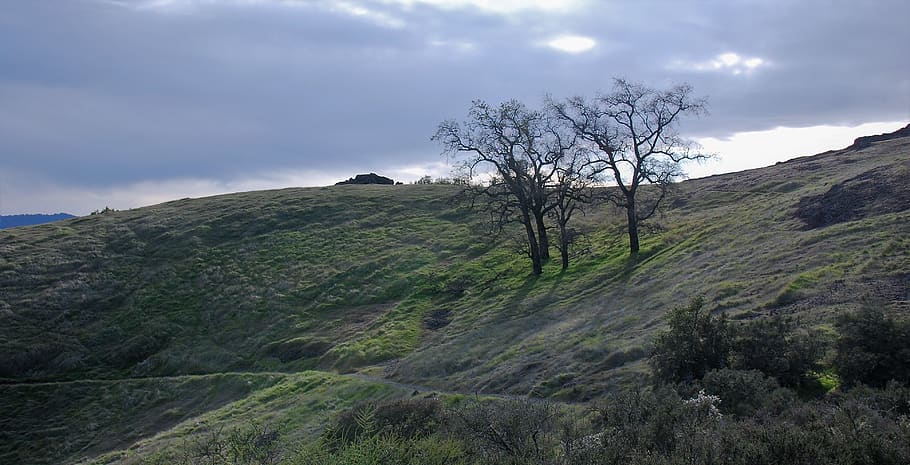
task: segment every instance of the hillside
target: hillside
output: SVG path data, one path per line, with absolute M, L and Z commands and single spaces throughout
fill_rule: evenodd
M 910 310 L 910 137 L 868 141 L 850 148 L 792 160 L 771 167 L 683 182 L 656 229 L 644 237 L 640 256 L 628 258 L 621 214 L 608 207 L 591 208 L 577 226 L 586 233 L 583 251 L 565 273 L 553 262 L 536 279 L 506 237 L 495 244 L 484 238 L 484 215 L 454 203 L 457 187 L 440 185 L 340 186 L 243 193 L 180 201 L 0 232 L 0 407 L 11 413 L 0 426 L 0 462 L 71 463 L 111 453 L 103 462 L 136 459 L 136 453 L 217 424 L 266 417 L 305 437 L 325 421 L 325 416 L 358 399 L 403 397 L 422 386 L 452 393 L 491 393 L 582 401 L 597 398 L 643 375 L 649 343 L 665 311 L 700 294 L 713 310 L 741 319 L 771 314 L 794 314 L 804 326 L 829 330 L 834 315 L 870 304 L 903 311 Z

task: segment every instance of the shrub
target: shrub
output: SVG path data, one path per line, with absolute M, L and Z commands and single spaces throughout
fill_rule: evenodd
M 253 422 L 245 427 L 235 428 L 226 433 L 221 429 L 217 429 L 185 442 L 179 450 L 161 452 L 140 460 L 141 465 L 277 465 L 282 459 L 282 450 L 279 431 L 267 425 Z
M 819 361 L 825 349 L 823 337 L 816 332 L 796 331 L 791 320 L 781 317 L 773 317 L 753 321 L 742 325 L 735 332 L 733 346 L 732 367 L 742 370 L 757 370 L 768 376 L 776 378 L 781 385 L 789 387 L 801 387 L 806 380 L 808 373 L 819 369 Z
M 701 385 L 707 393 L 719 396 L 723 400 L 719 407 L 722 413 L 729 414 L 734 414 L 742 416 L 750 415 L 767 403 L 772 392 L 780 388 L 776 380 L 766 376 L 758 370 L 748 370 L 720 369 L 709 371 L 702 380 Z
M 466 459 L 466 453 L 458 442 L 433 436 L 426 438 L 402 438 L 393 434 L 384 434 L 363 438 L 356 442 L 345 444 L 339 448 L 332 450 L 320 444 L 314 444 L 299 450 L 296 456 L 288 463 L 294 465 L 459 465 L 466 465 L 475 463 Z
M 557 424 L 558 411 L 554 405 L 548 402 L 530 400 L 502 402 L 476 402 L 471 405 L 451 410 L 452 417 L 451 431 L 455 436 L 471 446 L 476 456 L 487 463 L 506 464 L 549 464 L 558 445 Z
M 667 388 L 653 389 L 642 389 L 622 391 L 596 407 L 602 432 L 603 458 L 610 462 L 623 462 L 637 450 L 650 449 L 665 452 L 674 449 L 676 438 L 675 425 L 683 402 L 675 392 Z
M 854 314 L 842 314 L 837 318 L 836 325 L 839 335 L 836 346 L 834 365 L 844 385 L 850 386 L 862 383 L 877 387 L 884 387 L 889 380 L 895 380 L 904 384 L 910 383 L 910 322 L 904 321 L 900 322 L 888 317 L 881 309 L 865 308 Z
M 704 300 L 696 297 L 688 306 L 675 308 L 667 314 L 668 329 L 657 334 L 654 343 L 654 349 L 649 361 L 657 381 L 674 383 L 679 382 L 687 382 L 702 378 L 708 370 L 726 367 L 730 350 L 726 317 L 722 316 L 718 318 L 704 310 Z
M 323 434 L 323 440 L 334 447 L 347 443 L 353 443 L 365 437 L 380 435 L 393 435 L 406 439 L 426 437 L 437 431 L 443 419 L 443 409 L 439 400 L 430 398 L 416 399 L 361 404 L 338 414 L 334 422 Z

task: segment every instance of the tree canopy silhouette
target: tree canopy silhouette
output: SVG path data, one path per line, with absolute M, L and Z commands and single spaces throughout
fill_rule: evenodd
M 467 121 L 460 123 L 452 120 L 441 123 L 432 139 L 441 143 L 447 153 L 459 160 L 459 167 L 469 179 L 479 175 L 486 175 L 485 183 L 469 185 L 474 200 L 482 199 L 490 212 L 494 227 L 499 228 L 510 222 L 517 222 L 524 226 L 526 251 L 531 259 L 534 274 L 542 273 L 542 261 L 549 259 L 549 238 L 546 221 L 547 214 L 557 206 L 552 200 L 554 192 L 553 185 L 559 178 L 560 162 L 574 146 L 574 134 L 564 132 L 561 126 L 544 112 L 531 109 L 514 99 L 494 107 L 480 100 L 474 100 Z
M 685 115 L 701 115 L 707 112 L 705 99 L 692 97 L 692 87 L 686 84 L 678 85 L 666 90 L 655 89 L 621 79 L 616 79 L 611 93 L 590 99 L 574 97 L 561 101 L 550 100 L 548 106 L 557 119 L 565 123 L 590 150 L 591 157 L 588 163 L 595 174 L 615 182 L 618 188 L 608 197 L 611 202 L 626 211 L 631 255 L 637 254 L 640 248 L 639 229 L 641 223 L 653 216 L 666 196 L 670 185 L 685 174 L 681 166 L 687 161 L 704 159 L 710 156 L 697 151 L 697 144 L 681 137 L 676 130 L 679 118 Z M 644 185 L 653 185 L 642 195 Z

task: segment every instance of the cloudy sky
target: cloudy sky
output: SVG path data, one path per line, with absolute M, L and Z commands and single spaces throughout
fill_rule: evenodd
M 741 0 L 696 1 L 540 0 L 3 0 L 0 9 L 0 214 L 60 211 L 83 214 L 107 206 L 123 209 L 174 199 L 241 190 L 329 184 L 357 173 L 373 171 L 407 182 L 426 174 L 444 175 L 449 171 L 439 147 L 429 140 L 440 120 L 464 117 L 472 98 L 496 102 L 515 97 L 536 106 L 547 93 L 560 97 L 609 90 L 612 77 L 623 77 L 659 88 L 686 81 L 709 100 L 709 116 L 685 121 L 684 133 L 720 155 L 720 160 L 690 169 L 692 176 L 738 170 L 847 145 L 858 135 L 891 131 L 910 122 L 910 3 L 905 0 L 843 1 Z

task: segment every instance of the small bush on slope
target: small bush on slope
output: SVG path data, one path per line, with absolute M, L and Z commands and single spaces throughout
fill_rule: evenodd
M 730 350 L 726 317 L 714 317 L 704 309 L 704 300 L 696 297 L 685 307 L 676 307 L 667 314 L 667 329 L 658 333 L 654 340 L 654 349 L 650 361 L 656 379 L 661 382 L 688 382 L 702 378 L 708 370 L 726 367 Z
M 280 435 L 278 431 L 267 425 L 255 423 L 242 428 L 235 428 L 226 433 L 223 429 L 214 430 L 205 435 L 188 442 L 178 452 L 170 452 L 160 453 L 140 461 L 140 465 L 199 465 L 203 464 L 216 465 L 275 465 L 281 462 L 281 448 L 279 444 Z
M 849 386 L 861 383 L 883 388 L 889 380 L 895 380 L 904 384 L 910 383 L 910 321 L 898 321 L 889 317 L 880 309 L 866 308 L 854 314 L 844 314 L 839 316 L 836 326 L 840 336 L 836 345 L 835 367 L 843 382 Z
M 340 413 L 329 428 L 322 435 L 323 442 L 332 447 L 339 447 L 345 444 L 356 442 L 360 439 L 379 434 L 393 435 L 404 439 L 424 438 L 438 430 L 443 420 L 443 407 L 438 399 L 426 398 L 423 399 L 400 400 L 376 403 L 364 403 Z
M 720 369 L 708 372 L 698 386 L 709 393 L 719 396 L 722 401 L 719 408 L 722 413 L 743 416 L 751 415 L 761 408 L 768 405 L 769 401 L 780 402 L 780 398 L 770 394 L 780 389 L 777 381 L 756 370 L 748 370 Z M 788 391 L 782 390 L 784 396 Z
M 803 385 L 809 372 L 819 370 L 820 366 L 819 361 L 824 353 L 825 341 L 818 331 L 798 331 L 792 321 L 783 317 L 773 317 L 760 319 L 738 326 L 734 331 L 732 367 L 743 370 L 757 370 L 775 379 L 783 386 L 796 388 Z
M 702 379 L 709 371 L 726 368 L 748 371 L 756 370 L 776 380 L 781 386 L 797 388 L 804 385 L 810 373 L 821 369 L 820 361 L 826 349 L 826 339 L 817 331 L 798 330 L 791 320 L 781 317 L 763 318 L 732 326 L 723 315 L 716 317 L 706 311 L 704 301 L 697 297 L 686 307 L 676 307 L 667 314 L 667 328 L 656 335 L 650 363 L 656 381 L 663 383 L 690 383 Z

